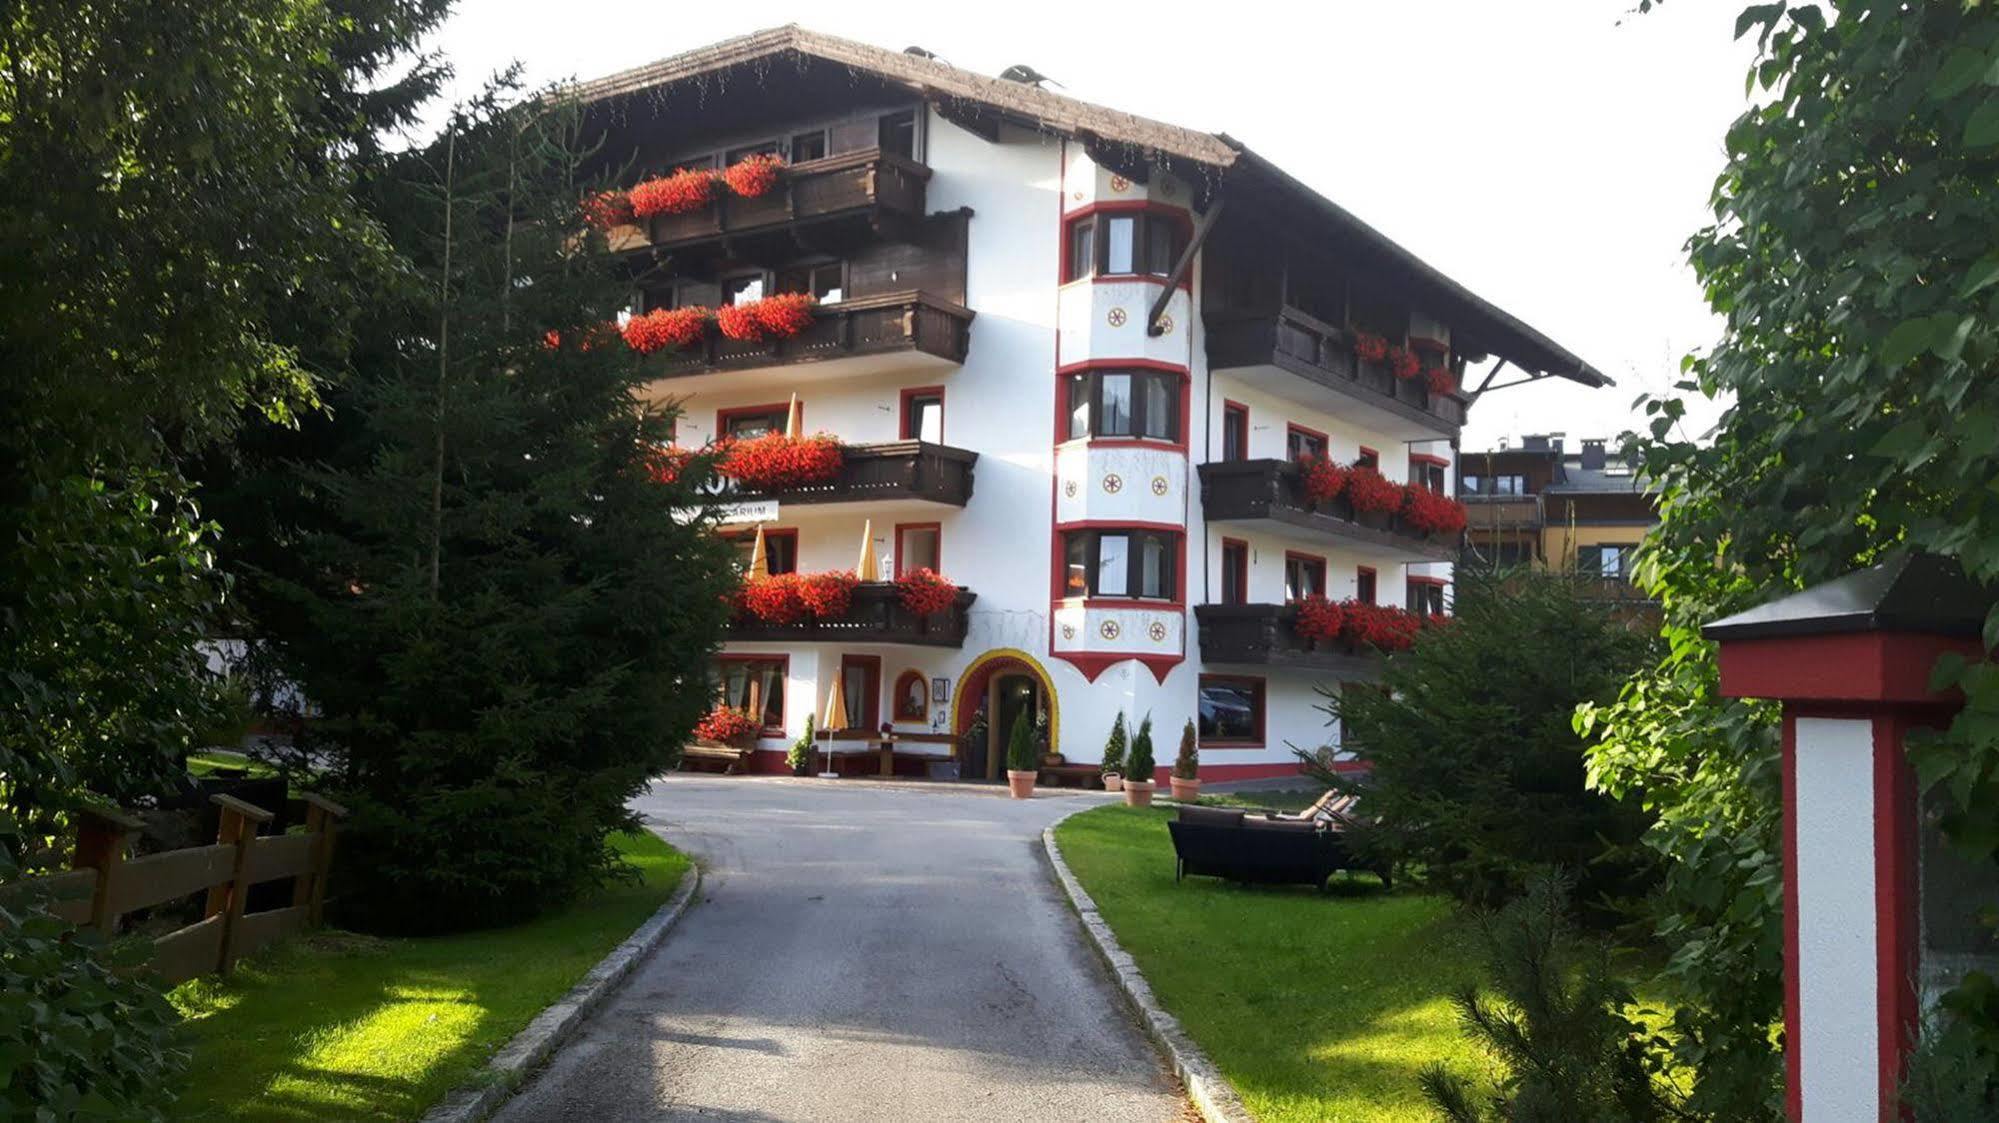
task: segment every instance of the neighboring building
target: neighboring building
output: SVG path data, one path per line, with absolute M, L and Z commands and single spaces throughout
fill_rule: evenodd
M 1163 769 L 1188 718 L 1201 721 L 1204 777 L 1240 778 L 1296 772 L 1292 748 L 1336 748 L 1316 686 L 1377 677 L 1379 657 L 1300 640 L 1289 601 L 1312 593 L 1441 611 L 1458 545 L 1299 498 L 1298 455 L 1375 463 L 1389 479 L 1451 493 L 1467 363 L 1499 360 L 1532 378 L 1555 375 L 1596 387 L 1609 380 L 1551 340 L 1466 290 L 1234 141 L 1095 107 L 1024 83 L 976 75 L 924 58 L 783 27 L 579 85 L 589 118 L 606 128 L 606 156 L 637 179 L 774 151 L 789 163 L 776 190 L 649 219 L 613 232 L 644 310 L 739 303 L 773 291 L 817 294 L 817 317 L 798 337 L 747 343 L 714 337 L 658 355 L 654 399 L 682 403 L 676 438 L 683 447 L 782 426 L 791 394 L 801 398 L 805 431 L 832 431 L 850 446 L 838 481 L 744 501 L 731 530 L 746 546 L 760 521 L 772 570 L 853 568 L 868 526 L 885 572 L 934 567 L 966 590 L 955 607 L 928 620 L 911 616 L 888 584 L 860 586 L 845 620 L 816 623 L 739 622 L 721 657 L 726 696 L 765 716 L 757 766 L 769 769 L 838 682 L 853 735 L 892 722 L 902 750 L 944 756 L 985 711 L 994 746 L 969 744 L 959 761 L 966 774 L 998 775 L 998 743 L 1017 712 L 1041 714 L 1056 750 L 1094 763 L 1117 712 L 1152 717 Z M 1442 371 L 1438 388 L 1355 357 L 1356 331 L 1382 336 Z
M 1521 567 L 1600 578 L 1604 598 L 1616 601 L 1644 600 L 1629 583 L 1635 550 L 1657 519 L 1656 497 L 1640 484 L 1633 469 L 1601 439 L 1583 439 L 1576 450 L 1565 449 L 1565 434 L 1525 435 L 1519 447 L 1461 453 L 1458 463 L 1458 491 L 1469 512 L 1462 564 L 1501 569 Z

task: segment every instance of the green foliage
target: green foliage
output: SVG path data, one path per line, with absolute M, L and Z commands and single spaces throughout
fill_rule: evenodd
M 1191 719 L 1185 723 L 1172 773 L 1174 777 L 1184 780 L 1197 780 L 1199 776 L 1199 761 L 1195 725 Z
M 1929 1013 L 1920 1029 L 1918 1044 L 1911 1054 L 1897 1098 L 1917 1123 L 1982 1123 L 1993 1118 L 1999 1102 L 1993 1091 L 1999 1084 L 1999 1041 L 1993 1040 L 1999 1020 L 1999 985 L 1986 973 L 1974 970 L 1942 1003 L 1943 1008 Z
M 1431 882 L 1463 902 L 1498 903 L 1518 891 L 1530 871 L 1555 864 L 1579 871 L 1578 890 L 1586 901 L 1633 891 L 1645 868 L 1627 849 L 1646 827 L 1646 816 L 1628 801 L 1586 790 L 1582 740 L 1570 726 L 1577 703 L 1607 701 L 1648 656 L 1649 640 L 1606 614 L 1565 577 L 1521 573 L 1496 577 L 1460 576 L 1456 618 L 1446 627 L 1428 630 L 1414 648 L 1387 661 L 1381 689 L 1324 690 L 1325 708 L 1353 741 L 1363 744 L 1371 767 L 1363 798 L 1378 823 L 1355 838 L 1379 860 L 1417 863 Z M 1352 791 L 1355 782 L 1303 754 L 1308 769 L 1328 784 Z
M 1463 1078 L 1437 1065 L 1421 1075 L 1425 1095 L 1450 1123 L 1484 1123 L 1489 1120 L 1517 1123 L 1632 1123 L 1683 1118 L 1678 1092 L 1661 1077 L 1664 1058 L 1648 1045 L 1642 1027 L 1627 1014 L 1634 1000 L 1612 970 L 1607 947 L 1577 933 L 1566 908 L 1574 887 L 1563 877 L 1545 873 L 1529 878 L 1522 895 L 1497 914 L 1482 916 L 1479 923 L 1495 996 L 1483 996 L 1477 986 L 1466 986 L 1453 997 L 1464 1029 L 1500 1062 L 1505 1072 L 1489 1095 L 1482 1096 Z
M 164 1119 L 188 1060 L 178 1038 L 178 1016 L 137 969 L 151 949 L 139 942 L 103 947 L 93 934 L 78 935 L 68 924 L 51 915 L 37 894 L 18 888 L 0 898 L 0 1118 L 122 1121 Z M 14 832 L 0 829 L 0 884 L 20 872 L 8 854 Z
M 238 491 L 277 497 L 256 540 L 290 545 L 240 557 L 248 600 L 276 663 L 322 711 L 306 731 L 353 816 L 343 835 L 340 890 L 348 921 L 381 930 L 480 926 L 517 920 L 564 902 L 617 868 L 605 838 L 634 824 L 625 802 L 676 757 L 711 695 L 698 685 L 722 631 L 734 569 L 726 549 L 690 485 L 652 480 L 649 451 L 666 437 L 667 417 L 631 407 L 646 371 L 626 347 L 589 345 L 627 296 L 598 254 L 572 248 L 580 198 L 593 189 L 574 114 L 543 102 L 503 105 L 498 93 L 456 113 L 438 142 L 393 162 L 366 197 L 408 270 L 360 320 L 351 371 L 327 392 L 332 414 L 305 420 L 289 456 L 281 446 L 239 481 Z
M 804 775 L 809 771 L 811 758 L 814 751 L 815 715 L 808 712 L 802 734 L 789 748 L 787 754 L 787 763 L 794 775 Z
M 1156 775 L 1151 718 L 1148 713 L 1142 720 L 1136 734 L 1131 742 L 1126 759 L 1126 781 L 1153 782 Z
M 1007 764 L 1009 769 L 1017 771 L 1039 771 L 1040 755 L 1036 748 L 1032 720 L 1027 712 L 1023 711 L 1017 717 L 1010 731 L 1007 752 Z
M 1123 774 L 1127 749 L 1127 736 L 1124 712 L 1120 711 L 1117 715 L 1103 751 L 1101 766 L 1103 772 Z

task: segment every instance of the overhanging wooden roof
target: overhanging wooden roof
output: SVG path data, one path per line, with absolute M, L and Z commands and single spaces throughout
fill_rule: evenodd
M 1404 271 L 1428 307 L 1483 348 L 1531 375 L 1559 377 L 1594 387 L 1613 384 L 1610 378 L 1539 331 L 1477 295 L 1225 134 L 1205 133 L 1084 102 L 1029 84 L 985 76 L 935 60 L 786 25 L 745 35 L 563 89 L 557 93 L 588 105 L 649 93 L 656 96 L 682 83 L 705 84 L 736 68 L 771 68 L 788 58 L 801 67 L 811 59 L 844 66 L 937 103 L 944 110 L 999 119 L 1041 131 L 1078 138 L 1098 149 L 1119 148 L 1194 179 L 1207 197 L 1236 190 L 1279 193 L 1340 236 L 1360 243 L 1381 259 Z

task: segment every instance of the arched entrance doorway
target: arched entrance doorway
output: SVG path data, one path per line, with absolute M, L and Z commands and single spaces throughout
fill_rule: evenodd
M 1015 649 L 994 649 L 976 659 L 962 675 L 953 705 L 953 734 L 958 738 L 961 777 L 973 780 L 996 780 L 1004 778 L 1006 742 L 1012 723 L 1018 714 L 1045 715 L 1051 752 L 1059 745 L 1059 702 L 1047 671 L 1031 654 Z

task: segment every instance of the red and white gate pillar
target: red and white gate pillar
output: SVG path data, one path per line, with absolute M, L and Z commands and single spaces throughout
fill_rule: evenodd
M 1977 636 L 1990 601 L 1950 560 L 1918 555 L 1844 577 L 1705 626 L 1703 636 L 1719 642 L 1721 692 L 1728 697 L 1774 699 L 1783 702 L 1782 747 L 1787 1114 L 1805 1123 L 1892 1120 L 1905 1057 L 1920 1019 L 1919 801 L 1904 745 L 1911 730 L 1948 723 L 1958 704 L 1929 690 L 1931 668 L 1946 651 L 1981 657 Z

